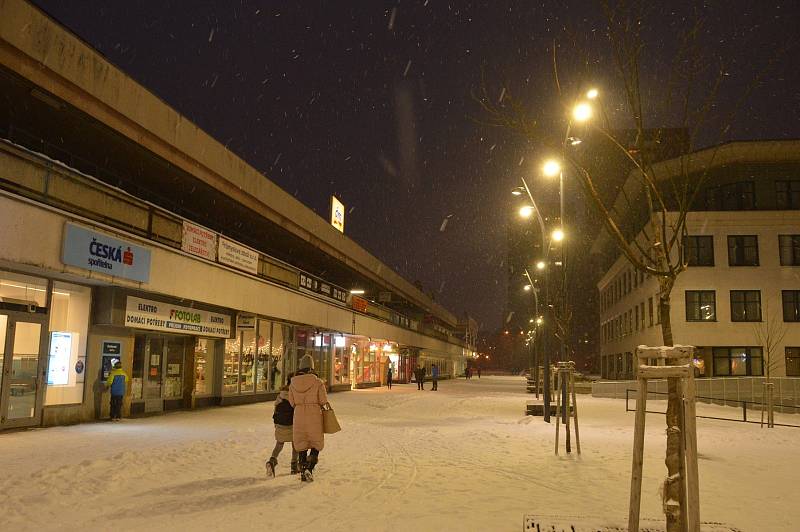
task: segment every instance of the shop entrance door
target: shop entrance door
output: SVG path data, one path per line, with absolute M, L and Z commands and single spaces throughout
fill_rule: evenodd
M 141 378 L 142 386 L 141 399 L 144 403 L 144 413 L 156 413 L 165 410 L 165 399 L 168 403 L 167 406 L 174 408 L 176 403 L 181 403 L 183 393 L 184 359 L 187 341 L 185 337 L 158 335 L 137 335 L 134 342 L 133 379 Z
M 41 419 L 44 377 L 47 369 L 46 353 L 48 328 L 46 315 L 4 311 L 0 316 L 0 429 L 38 425 Z

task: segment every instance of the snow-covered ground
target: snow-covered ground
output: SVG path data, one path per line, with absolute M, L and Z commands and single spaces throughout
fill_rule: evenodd
M 307 485 L 288 473 L 289 449 L 284 450 L 277 479 L 267 480 L 263 473 L 265 459 L 274 442 L 270 403 L 176 413 L 151 418 L 0 434 L 0 530 L 414 530 L 521 530 L 524 514 L 593 516 L 620 524 L 627 515 L 633 414 L 624 412 L 624 401 L 578 396 L 583 456 L 553 455 L 554 426 L 523 415 L 525 402 L 533 396 L 524 393 L 524 380 L 513 377 L 486 377 L 469 381 L 442 381 L 439 392 L 419 392 L 413 384 L 330 395 L 344 430 L 328 438 L 312 483 Z M 756 425 L 702 419 L 698 421 L 700 457 L 702 520 L 726 523 L 745 531 L 795 531 L 800 521 L 800 428 L 761 429 Z M 658 518 L 660 513 L 658 489 L 664 474 L 664 417 L 648 414 L 642 516 Z

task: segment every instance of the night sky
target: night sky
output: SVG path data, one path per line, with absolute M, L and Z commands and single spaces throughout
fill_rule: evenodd
M 513 204 L 509 191 L 521 176 L 535 174 L 537 152 L 513 132 L 484 125 L 486 117 L 471 95 L 484 84 L 499 98 L 501 78 L 533 109 L 557 109 L 552 74 L 552 45 L 557 42 L 562 80 L 568 82 L 583 58 L 572 43 L 580 41 L 589 54 L 588 69 L 600 86 L 614 126 L 628 126 L 605 49 L 603 14 L 594 2 L 468 1 L 421 0 L 413 1 L 192 1 L 132 2 L 35 0 L 37 5 L 105 55 L 108 59 L 326 219 L 331 193 L 347 204 L 346 234 L 411 281 L 418 280 L 443 304 L 458 315 L 467 310 L 488 329 L 501 326 L 506 294 L 506 227 Z M 800 103 L 796 32 L 800 16 L 797 2 L 655 2 L 645 17 L 647 47 L 642 64 L 645 96 L 658 99 L 664 65 L 675 46 L 675 38 L 695 6 L 708 20 L 702 31 L 703 48 L 723 60 L 724 83 L 714 111 L 726 114 L 766 64 L 771 67 L 737 114 L 730 134 L 736 139 L 800 137 Z M 546 208 L 556 199 L 553 184 L 534 182 Z M 652 126 L 671 126 L 672 116 L 654 113 Z

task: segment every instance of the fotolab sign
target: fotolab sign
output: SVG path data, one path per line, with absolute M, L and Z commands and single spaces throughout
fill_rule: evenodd
M 230 337 L 231 329 L 231 321 L 230 316 L 197 309 L 190 308 L 129 296 L 126 302 L 125 326 L 134 328 L 224 338 Z
M 85 269 L 145 283 L 149 282 L 151 254 L 150 250 L 126 240 L 117 239 L 104 233 L 97 232 L 75 224 L 67 222 L 65 225 L 62 258 L 63 263 Z

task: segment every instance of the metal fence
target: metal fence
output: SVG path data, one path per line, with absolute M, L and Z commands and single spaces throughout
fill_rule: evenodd
M 743 402 L 761 405 L 763 400 L 764 384 L 765 379 L 761 377 L 699 378 L 695 380 L 697 398 L 698 402 L 737 407 Z M 773 400 L 775 404 L 775 411 L 789 414 L 800 413 L 800 377 L 779 377 L 770 379 L 774 384 Z M 600 381 L 592 383 L 592 396 L 599 397 L 622 399 L 626 397 L 627 390 L 638 390 L 637 381 L 633 380 L 625 381 Z M 659 400 L 667 391 L 667 382 L 663 380 L 656 380 L 648 382 L 648 399 Z
M 734 406 L 738 408 L 711 411 L 705 412 L 709 414 L 715 413 L 736 415 L 736 417 L 717 415 L 701 415 L 702 409 L 698 408 L 697 418 L 711 419 L 729 421 L 735 421 L 760 424 L 767 424 L 767 415 L 766 410 L 761 402 L 745 401 L 735 401 L 728 398 L 723 406 Z M 775 412 L 787 413 L 789 410 L 800 414 L 800 406 L 774 404 Z M 636 410 L 636 399 L 634 394 L 633 402 L 634 408 L 630 408 L 631 392 L 636 393 L 637 389 L 627 389 L 625 396 L 625 404 L 626 412 Z M 648 391 L 648 404 L 651 395 L 660 400 L 661 404 L 665 404 L 667 393 L 661 392 L 652 392 Z M 696 396 L 696 400 L 701 403 L 718 404 L 713 398 Z M 793 427 L 800 428 L 800 424 L 783 422 L 785 423 L 774 422 L 775 426 Z M 663 414 L 666 412 L 654 410 L 646 410 L 647 413 L 654 413 Z M 794 416 L 786 416 L 785 421 L 793 421 Z

